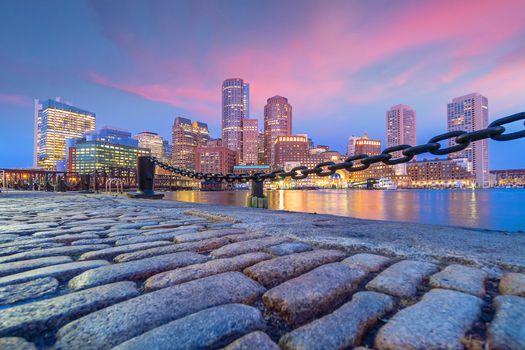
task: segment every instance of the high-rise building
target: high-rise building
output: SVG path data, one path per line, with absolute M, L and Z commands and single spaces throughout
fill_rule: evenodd
M 348 139 L 347 146 L 347 150 L 346 155 L 348 156 L 352 156 L 356 154 L 355 149 L 355 142 L 358 138 L 357 136 L 351 135 Z
M 403 104 L 399 104 L 391 107 L 386 113 L 386 147 L 390 147 L 404 144 L 408 144 L 412 146 L 416 145 L 416 114 L 415 110 L 408 106 Z M 396 174 L 401 175 L 407 175 L 407 170 L 406 163 L 398 164 L 394 167 Z M 393 158 L 403 157 L 402 151 L 392 153 Z
M 288 136 L 292 135 L 292 106 L 288 103 L 288 99 L 284 97 L 276 95 L 276 96 L 269 98 L 264 108 L 264 122 L 265 144 L 265 155 L 267 163 L 274 167 L 275 161 L 273 154 L 273 149 L 276 139 L 280 136 Z
M 242 120 L 247 118 L 249 105 L 249 85 L 239 78 L 232 78 L 224 81 L 222 85 L 222 138 L 224 146 L 240 154 L 242 151 Z
M 265 142 L 264 133 L 265 132 L 259 131 L 258 136 L 258 164 L 265 164 L 267 165 L 265 157 Z
M 180 117 L 176 117 L 172 129 L 172 161 L 175 166 L 188 169 L 195 169 L 195 150 L 197 147 L 206 146 L 210 139 L 209 132 L 207 124 L 198 121 L 193 122 L 189 119 Z
M 390 147 L 403 144 L 408 144 L 412 146 L 416 144 L 416 111 L 407 105 L 400 104 L 391 107 L 386 113 L 386 147 Z
M 133 136 L 138 141 L 139 147 L 142 148 L 150 149 L 152 156 L 160 160 L 164 158 L 164 151 L 163 140 L 161 136 L 156 133 L 148 131 L 144 131 Z
M 66 154 L 66 138 L 79 138 L 87 132 L 95 130 L 96 117 L 95 113 L 86 111 L 61 102 L 59 98 L 55 100 L 47 100 L 41 103 L 35 99 L 34 128 L 35 126 L 34 155 L 35 167 L 52 170 L 56 169 L 56 162 L 65 160 Z
M 125 130 L 111 127 L 105 127 L 96 132 L 90 132 L 79 138 L 67 138 L 67 170 L 80 173 L 91 173 L 95 171 L 104 172 L 109 172 L 119 170 L 133 171 L 136 167 L 137 163 L 137 157 L 151 154 L 150 149 L 137 147 L 139 142 L 135 139 L 131 138 L 131 133 Z
M 250 101 L 249 84 L 245 82 L 244 81 L 243 88 L 243 99 L 244 117 L 245 119 L 249 119 L 250 117 Z
M 171 162 L 172 158 L 172 147 L 168 140 L 163 140 L 163 145 L 164 161 L 166 161 Z
M 452 131 L 461 130 L 470 132 L 488 127 L 488 98 L 478 93 L 473 93 L 468 95 L 462 96 L 455 98 L 447 106 L 447 123 L 448 131 Z M 467 158 L 467 170 L 472 172 L 476 180 L 476 186 L 484 188 L 489 187 L 489 160 L 488 139 L 472 142 L 468 147 L 461 151 L 453 153 L 449 155 L 449 159 Z M 454 140 L 450 138 L 448 146 L 452 146 L 456 144 Z
M 356 155 L 361 154 L 373 155 L 377 155 L 381 153 L 381 140 L 375 140 L 369 139 L 368 135 L 366 133 L 361 137 L 357 138 L 355 141 L 355 153 Z
M 240 161 L 242 165 L 253 165 L 258 164 L 258 121 L 257 119 L 243 119 L 242 126 L 242 152 Z

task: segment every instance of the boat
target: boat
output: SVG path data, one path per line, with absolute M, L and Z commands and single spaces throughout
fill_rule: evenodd
M 380 178 L 377 182 L 373 184 L 373 189 L 386 190 L 396 190 L 397 188 L 397 186 L 391 179 L 387 178 Z

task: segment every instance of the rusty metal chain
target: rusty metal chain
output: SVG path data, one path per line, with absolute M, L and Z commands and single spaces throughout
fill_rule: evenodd
M 250 181 L 261 182 L 267 180 L 283 179 L 289 177 L 293 179 L 304 179 L 313 174 L 322 177 L 333 175 L 338 170 L 345 170 L 351 172 L 361 171 L 369 168 L 372 164 L 381 163 L 392 165 L 409 162 L 417 155 L 425 153 L 430 153 L 434 155 L 444 155 L 460 151 L 466 148 L 473 142 L 486 139 L 490 139 L 498 141 L 508 141 L 525 137 L 525 130 L 505 134 L 506 129 L 504 125 L 523 120 L 525 126 L 525 111 L 516 114 L 498 119 L 489 124 L 487 128 L 471 132 L 461 131 L 452 131 L 437 135 L 431 138 L 427 143 L 415 146 L 407 145 L 399 145 L 387 148 L 377 155 L 358 154 L 348 157 L 341 163 L 327 162 L 322 162 L 311 168 L 304 166 L 296 166 L 289 171 L 279 170 L 268 173 L 263 172 L 235 174 L 222 174 L 204 173 L 172 166 L 163 162 L 152 156 L 147 157 L 159 167 L 176 174 L 200 180 L 214 180 L 220 182 L 225 181 L 229 183 L 237 182 L 244 183 Z M 442 148 L 440 142 L 453 139 L 456 144 L 449 147 Z M 402 157 L 394 158 L 393 152 L 401 152 Z

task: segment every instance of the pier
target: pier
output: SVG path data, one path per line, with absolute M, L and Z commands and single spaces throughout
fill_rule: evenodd
M 11 191 L 0 196 L 0 308 L 0 348 L 110 349 L 180 348 L 275 349 L 335 349 L 356 347 L 380 349 L 465 348 L 520 349 L 525 346 L 523 331 L 525 308 L 525 238 L 524 234 L 419 224 L 365 220 L 333 216 L 156 200 L 133 199 L 113 195 Z

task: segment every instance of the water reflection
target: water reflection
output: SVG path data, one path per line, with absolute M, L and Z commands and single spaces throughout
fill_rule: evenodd
M 497 189 L 493 190 L 407 190 L 385 191 L 347 190 L 291 190 L 267 191 L 269 208 L 283 210 L 329 214 L 369 219 L 404 221 L 516 231 L 521 230 L 525 231 L 525 190 L 515 189 Z M 236 206 L 245 206 L 245 201 L 248 191 L 203 192 L 197 191 L 179 191 L 167 193 L 166 198 L 180 201 L 209 203 Z

